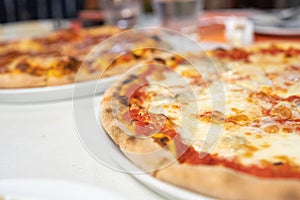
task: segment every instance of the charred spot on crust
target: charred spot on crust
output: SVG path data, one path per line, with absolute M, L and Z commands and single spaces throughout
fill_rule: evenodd
M 137 78 L 137 76 L 132 74 L 133 75 L 131 75 L 126 79 L 122 82 L 122 84 L 126 84 L 131 82 L 133 80 Z
M 138 59 L 142 57 L 141 55 L 138 55 L 134 53 L 131 54 L 133 55 L 135 59 Z
M 166 64 L 166 61 L 164 59 L 160 58 L 156 58 L 158 57 L 154 58 L 154 60 L 163 64 Z
M 282 162 L 276 162 L 272 164 L 275 166 L 279 166 L 285 164 Z
M 170 118 L 164 114 L 163 113 L 159 114 L 164 117 L 168 120 L 170 120 Z
M 108 108 L 104 111 L 107 113 L 112 113 L 112 109 L 110 108 Z
M 167 137 L 162 137 L 164 138 L 160 138 L 160 142 L 165 145 L 166 145 L 169 140 Z
M 120 103 L 126 106 L 129 106 L 129 102 L 128 97 L 124 96 L 118 96 L 118 99 Z
M 111 63 L 112 64 L 107 65 L 108 67 L 106 68 L 108 68 L 112 65 L 116 64 L 116 63 L 118 59 L 114 59 Z
M 20 70 L 21 72 L 25 72 L 30 66 L 28 63 L 24 62 L 20 63 L 18 63 L 16 67 L 16 69 Z
M 288 53 L 286 53 L 285 56 L 287 58 L 291 58 L 292 56 L 292 54 Z
M 132 142 L 132 143 L 136 141 L 136 137 L 134 136 L 130 136 L 129 135 L 128 142 Z
M 69 57 L 69 61 L 66 65 L 65 67 L 70 70 L 73 71 L 77 71 L 80 65 L 80 63 L 77 59 L 73 57 Z
M 163 137 L 161 138 L 153 138 L 155 142 L 157 142 L 160 146 L 164 147 L 167 146 L 168 142 L 169 142 L 169 138 L 167 137 Z
M 221 47 L 218 47 L 214 50 L 221 51 L 225 51 L 225 49 Z
M 71 56 L 70 55 L 69 59 L 71 63 L 76 63 L 76 64 L 80 62 L 75 58 Z

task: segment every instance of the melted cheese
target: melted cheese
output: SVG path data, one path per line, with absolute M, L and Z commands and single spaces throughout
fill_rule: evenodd
M 231 66 L 230 70 L 222 72 L 223 81 L 221 85 L 218 81 L 209 82 L 209 77 L 204 85 L 191 84 L 195 79 L 196 72 L 188 66 L 179 66 L 175 72 L 164 72 L 164 79 L 157 84 L 154 77 L 148 77 L 148 80 L 151 84 L 146 88 L 146 92 L 154 92 L 157 94 L 146 101 L 144 106 L 151 112 L 160 114 L 162 113 L 171 119 L 177 126 L 177 130 L 185 142 L 192 145 L 197 152 L 207 151 L 213 154 L 218 154 L 219 158 L 234 159 L 245 165 L 251 165 L 253 164 L 262 165 L 266 162 L 272 163 L 279 162 L 300 165 L 300 135 L 296 133 L 295 128 L 292 123 L 278 124 L 275 119 L 287 119 L 291 118 L 296 119 L 300 117 L 300 108 L 299 103 L 295 104 L 288 102 L 279 102 L 275 105 L 264 100 L 254 99 L 251 94 L 263 88 L 269 88 L 272 92 L 274 86 L 272 80 L 269 79 L 263 67 L 247 66 Z M 292 95 L 300 95 L 300 87 L 298 82 L 281 95 L 286 98 Z M 273 108 L 272 116 L 267 116 L 263 111 Z M 287 116 L 288 112 L 286 109 L 292 110 L 291 116 Z M 211 80 L 215 78 L 215 74 L 211 74 Z M 238 79 L 238 77 L 246 77 L 243 79 Z M 199 73 L 197 78 L 201 79 Z M 279 112 L 283 112 L 281 116 Z

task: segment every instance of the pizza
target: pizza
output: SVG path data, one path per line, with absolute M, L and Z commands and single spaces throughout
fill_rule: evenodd
M 158 179 L 184 188 L 196 192 L 216 198 L 227 199 L 300 199 L 300 193 L 300 45 L 293 43 L 271 42 L 273 43 L 259 43 L 248 47 L 229 49 L 217 49 L 206 52 L 193 52 L 180 55 L 165 51 L 161 52 L 161 56 L 148 61 L 139 66 L 134 67 L 108 89 L 104 95 L 101 105 L 100 117 L 102 125 L 108 134 L 124 154 L 134 163 L 143 170 Z
M 123 30 L 116 27 L 108 26 L 103 26 L 99 27 L 74 29 L 62 29 L 41 37 L 35 38 L 28 38 L 15 41 L 0 42 L 0 88 L 21 88 L 40 87 L 60 85 L 82 81 L 97 79 L 101 73 L 105 71 L 103 77 L 116 75 L 125 71 L 134 64 L 145 58 L 137 51 L 131 55 L 123 56 L 122 59 L 116 59 L 120 54 L 120 52 L 114 52 L 112 46 L 106 47 L 105 51 L 99 52 L 98 55 L 89 56 L 97 45 L 116 34 L 121 33 Z M 120 44 L 125 42 L 134 44 L 136 48 L 140 45 L 158 46 L 161 42 L 156 37 L 150 37 L 142 33 L 137 33 L 128 36 L 125 41 L 118 41 Z M 142 55 L 147 55 L 149 52 L 142 51 Z M 107 65 L 110 68 L 107 70 Z

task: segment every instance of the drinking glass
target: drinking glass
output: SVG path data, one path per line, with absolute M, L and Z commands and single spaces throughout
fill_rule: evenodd
M 141 11 L 141 5 L 142 1 L 140 0 L 101 0 L 100 2 L 104 13 L 105 21 L 106 24 L 115 25 L 121 28 L 130 28 L 135 26 L 138 22 L 138 16 L 140 15 Z
M 153 7 L 156 15 L 158 16 L 161 26 L 179 31 L 186 34 L 191 35 L 196 34 L 198 28 L 199 22 L 199 17 L 201 13 L 203 6 L 203 0 L 152 0 Z

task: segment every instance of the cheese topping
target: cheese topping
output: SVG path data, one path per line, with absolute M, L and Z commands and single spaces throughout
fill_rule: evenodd
M 276 81 L 271 79 L 265 67 L 246 65 L 231 65 L 228 70 L 222 72 L 222 86 L 218 86 L 215 80 L 210 80 L 210 77 L 215 77 L 214 73 L 205 80 L 199 73 L 190 66 L 186 65 L 180 65 L 173 71 L 166 71 L 162 73 L 165 79 L 157 81 L 154 76 L 149 76 L 147 81 L 150 83 L 144 90 L 145 94 L 155 93 L 155 95 L 148 95 L 148 99 L 142 103 L 149 112 L 157 114 L 163 114 L 176 124 L 176 129 L 180 134 L 184 142 L 192 145 L 196 151 L 201 152 L 209 151 L 209 153 L 225 159 L 236 161 L 244 165 L 254 165 L 263 166 L 267 163 L 288 163 L 289 165 L 296 166 L 300 165 L 300 124 L 299 120 L 300 112 L 300 100 L 295 100 L 287 99 L 293 95 L 300 96 L 300 87 L 298 82 L 293 82 L 291 86 L 285 92 L 281 92 L 279 96 L 274 96 L 274 92 L 277 88 L 281 73 L 277 68 Z M 290 72 L 283 72 L 285 77 Z M 225 94 L 223 100 L 221 93 Z M 156 82 L 160 84 L 153 84 Z

